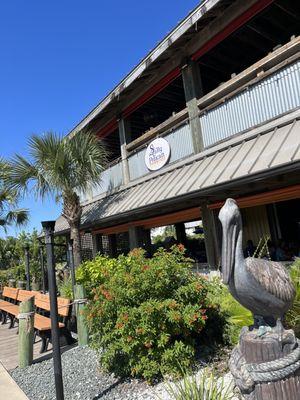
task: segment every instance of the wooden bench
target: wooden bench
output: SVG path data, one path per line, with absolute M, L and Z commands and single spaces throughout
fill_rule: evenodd
M 9 306 L 8 305 L 7 310 L 5 310 L 10 317 L 10 324 L 9 328 L 13 328 L 14 326 L 14 322 L 15 322 L 17 318 L 16 318 L 19 313 L 19 305 L 17 304 L 18 305 Z M 39 292 L 35 291 L 31 291 L 19 289 L 18 292 L 16 301 L 19 303 L 23 301 L 25 301 L 32 297 L 36 296 Z
M 49 295 L 38 293 L 35 297 L 35 303 L 36 311 L 34 319 L 34 327 L 38 335 L 42 339 L 42 344 L 40 352 L 42 353 L 46 351 L 49 343 L 51 340 L 51 330 L 50 307 L 50 302 Z M 57 298 L 58 310 L 58 315 L 61 317 L 62 321 L 59 321 L 59 326 L 61 335 L 65 337 L 67 344 L 71 344 L 75 342 L 66 326 L 71 313 L 71 300 L 59 297 Z M 41 315 L 42 312 L 45 315 Z
M 19 305 L 17 303 L 28 300 L 31 297 L 35 296 L 35 311 L 34 320 L 35 338 L 37 335 L 42 339 L 41 353 L 45 352 L 51 339 L 50 301 L 49 296 L 35 291 L 30 291 L 6 287 L 5 286 L 3 293 L 4 300 L 0 300 L 0 309 L 6 315 L 2 323 L 6 323 L 8 315 L 10 318 L 10 322 L 9 329 L 13 327 L 19 313 Z M 71 300 L 59 297 L 57 298 L 58 310 L 58 315 L 60 316 L 59 327 L 62 335 L 66 340 L 68 344 L 72 344 L 74 341 L 69 331 L 66 326 L 71 313 Z
M 18 296 L 19 290 L 20 289 L 8 287 L 4 287 L 2 295 L 3 299 L 0 300 L 0 308 L 1 314 L 2 324 L 5 324 L 7 321 L 7 316 L 18 307 L 16 304 Z

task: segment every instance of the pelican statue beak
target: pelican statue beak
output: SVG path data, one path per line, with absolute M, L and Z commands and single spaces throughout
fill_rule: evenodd
M 229 283 L 233 270 L 235 261 L 235 250 L 237 231 L 237 227 L 235 218 L 236 214 L 236 209 L 238 212 L 238 207 L 236 203 L 233 199 L 227 199 L 224 205 L 221 209 L 219 213 L 219 220 L 221 221 L 223 234 L 222 235 L 222 258 L 221 262 L 222 268 L 222 278 L 224 283 L 227 284 Z

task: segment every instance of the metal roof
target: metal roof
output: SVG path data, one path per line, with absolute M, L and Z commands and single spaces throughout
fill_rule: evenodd
M 115 193 L 84 205 L 81 223 L 82 227 L 88 227 L 100 220 L 102 225 L 106 220 L 115 217 L 119 222 L 122 215 L 134 214 L 137 210 L 153 206 L 168 200 L 184 199 L 185 196 L 194 193 L 201 195 L 202 190 L 221 186 L 228 182 L 232 182 L 267 171 L 300 161 L 300 109 L 233 138 L 204 151 L 158 173 L 151 174 L 142 181 L 134 182 Z M 68 230 L 68 225 L 64 218 L 60 217 L 56 223 L 56 232 Z

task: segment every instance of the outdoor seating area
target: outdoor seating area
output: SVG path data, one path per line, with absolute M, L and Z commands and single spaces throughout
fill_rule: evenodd
M 40 336 L 41 342 L 40 354 L 47 351 L 48 345 L 51 340 L 51 329 L 50 308 L 50 302 L 49 295 L 40 293 L 41 292 L 24 290 L 5 286 L 2 293 L 2 298 L 0 301 L 1 322 L 4 326 L 9 318 L 9 329 L 13 328 L 15 323 L 18 323 L 18 317 L 20 313 L 19 303 L 27 300 L 32 297 L 34 297 L 34 303 L 35 307 L 34 316 L 34 320 L 35 338 Z M 57 299 L 58 309 L 58 314 L 61 318 L 63 322 L 59 322 L 59 328 L 62 334 L 65 338 L 68 344 L 72 344 L 74 342 L 70 333 L 67 327 L 68 321 L 70 317 L 72 308 L 70 304 L 71 303 L 70 299 L 66 299 L 58 297 Z

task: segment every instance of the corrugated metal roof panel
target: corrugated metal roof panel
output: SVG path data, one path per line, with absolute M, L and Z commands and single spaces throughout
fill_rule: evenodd
M 293 118 L 288 121 L 286 117 L 278 119 L 278 124 L 266 125 L 265 131 L 261 130 L 253 136 L 246 136 L 238 137 L 223 149 L 217 146 L 204 156 L 199 155 L 198 159 L 193 158 L 179 168 L 175 167 L 161 174 L 89 204 L 83 206 L 82 225 L 86 226 L 100 220 L 125 213 L 132 212 L 146 206 L 171 199 L 175 200 L 177 196 L 199 191 L 200 194 L 202 189 L 212 187 L 232 180 L 268 170 L 290 162 L 300 160 L 300 109 L 297 114 L 293 113 Z M 57 221 L 56 231 L 61 231 L 67 229 L 67 224 L 61 216 Z

